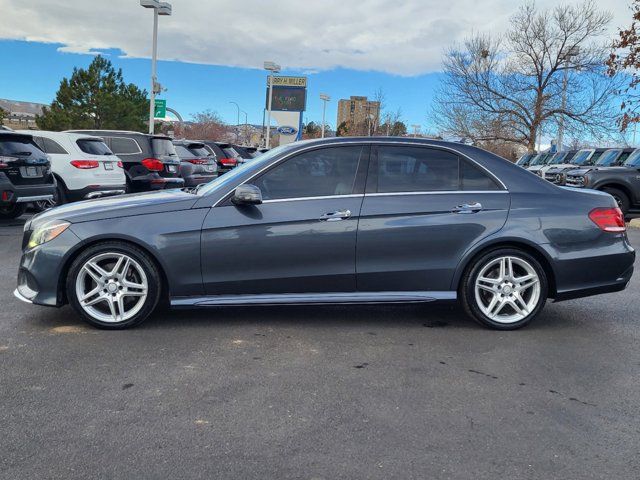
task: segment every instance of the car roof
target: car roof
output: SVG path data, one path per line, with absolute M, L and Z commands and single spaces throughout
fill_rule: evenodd
M 97 135 L 124 135 L 131 136 L 133 135 L 146 137 L 157 138 L 172 140 L 169 136 L 162 134 L 151 134 L 133 131 L 121 130 L 113 130 L 91 129 L 75 130 L 71 129 L 64 132 L 67 133 L 83 133 Z
M 6 137 L 12 136 L 13 137 L 24 137 L 29 139 L 33 139 L 33 135 L 30 133 L 22 133 L 11 130 L 0 130 L 0 138 L 1 140 L 3 136 Z
M 43 130 L 31 131 L 18 130 L 17 132 L 22 133 L 27 133 L 33 136 L 38 136 L 50 138 L 63 137 L 74 139 L 86 139 L 100 141 L 104 140 L 100 137 L 93 135 L 84 134 L 69 132 L 47 131 Z

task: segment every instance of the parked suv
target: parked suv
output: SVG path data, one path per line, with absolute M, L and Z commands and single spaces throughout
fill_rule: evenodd
M 16 218 L 23 214 L 26 209 L 28 203 L 43 200 L 50 200 L 56 188 L 55 179 L 51 172 L 50 161 L 46 154 L 38 148 L 31 135 L 17 133 L 10 131 L 0 130 L 0 218 Z
M 564 164 L 569 164 L 577 152 L 577 150 L 565 150 L 563 151 L 557 152 L 546 159 L 545 163 L 534 168 L 529 167 L 529 170 L 544 178 L 545 173 L 550 169 L 558 166 Z
M 37 202 L 40 209 L 79 200 L 122 194 L 126 191 L 126 181 L 122 163 L 119 158 L 112 153 L 101 137 L 73 133 L 42 131 L 32 132 L 34 141 L 50 158 L 52 172 L 56 178 L 57 188 L 51 201 Z
M 218 169 L 218 175 L 221 175 L 231 170 L 238 164 L 238 159 L 223 150 L 222 146 L 226 147 L 230 146 L 230 144 L 211 141 L 209 140 L 204 140 L 202 142 L 212 155 L 215 157 Z
M 185 187 L 194 187 L 201 184 L 207 183 L 217 177 L 217 168 L 216 157 L 209 152 L 203 143 L 189 140 L 174 140 L 173 143 L 181 162 L 180 171 L 185 183 Z
M 68 132 L 86 134 L 101 137 L 107 144 L 110 150 L 122 160 L 125 172 L 128 191 L 135 192 L 184 187 L 184 181 L 180 175 L 180 159 L 176 153 L 170 137 L 162 135 L 154 135 L 128 131 L 96 130 L 76 130 Z
M 599 158 L 607 149 L 601 148 L 593 148 L 589 149 L 578 150 L 570 162 L 554 165 L 545 171 L 543 178 L 557 185 L 565 185 L 566 177 L 566 172 L 577 167 L 589 166 L 594 165 Z
M 640 149 L 635 149 L 622 165 L 615 166 L 594 168 L 586 170 L 575 170 L 567 173 L 567 185 L 576 188 L 588 188 L 603 191 L 612 195 L 625 215 L 640 212 Z M 622 154 L 626 153 L 627 149 Z

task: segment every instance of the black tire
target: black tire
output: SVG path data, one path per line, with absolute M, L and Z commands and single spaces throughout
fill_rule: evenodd
M 521 250 L 513 248 L 498 248 L 487 252 L 474 259 L 467 268 L 460 284 L 459 295 L 466 313 L 472 318 L 483 326 L 498 330 L 515 330 L 528 324 L 537 316 L 545 305 L 548 293 L 548 280 L 543 268 L 535 257 Z M 503 323 L 495 321 L 486 315 L 479 307 L 477 303 L 475 291 L 476 280 L 482 269 L 492 261 L 498 258 L 507 256 L 521 259 L 528 263 L 535 271 L 538 276 L 540 287 L 539 298 L 535 307 L 524 319 L 511 323 Z
M 4 207 L 0 207 L 0 219 L 15 219 L 19 217 L 24 214 L 27 208 L 27 203 L 17 203 L 10 206 Z
M 148 254 L 136 246 L 125 242 L 115 241 L 109 241 L 92 246 L 81 252 L 72 264 L 67 275 L 66 286 L 67 297 L 71 306 L 88 323 L 97 328 L 114 330 L 130 328 L 140 324 L 150 316 L 156 308 L 160 300 L 162 292 L 162 282 L 160 273 L 155 263 Z M 129 256 L 141 266 L 147 278 L 148 283 L 147 296 L 141 309 L 133 316 L 125 321 L 117 322 L 105 322 L 91 316 L 83 309 L 78 300 L 75 287 L 77 278 L 84 264 L 90 259 L 99 254 L 109 252 L 120 253 Z
M 619 207 L 622 211 L 625 216 L 629 214 L 628 213 L 630 208 L 630 199 L 626 193 L 616 188 L 608 187 L 604 187 L 602 191 L 609 194 L 614 197 Z

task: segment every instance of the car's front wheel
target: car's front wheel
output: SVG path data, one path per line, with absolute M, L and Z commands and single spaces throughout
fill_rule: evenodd
M 73 308 L 89 323 L 99 328 L 110 329 L 121 329 L 135 326 L 149 317 L 159 302 L 161 290 L 161 277 L 155 264 L 144 251 L 132 245 L 122 242 L 106 242 L 88 248 L 77 257 L 70 268 L 66 286 L 68 299 Z
M 517 329 L 527 324 L 536 317 L 543 307 L 547 298 L 548 284 L 544 269 L 534 257 L 523 251 L 517 249 L 501 248 L 482 255 L 470 265 L 464 276 L 460 292 L 465 309 L 470 316 L 480 323 L 491 328 L 503 330 Z

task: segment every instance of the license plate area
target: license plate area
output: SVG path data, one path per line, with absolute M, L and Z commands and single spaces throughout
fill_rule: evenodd
M 42 169 L 42 167 L 30 166 L 22 166 L 24 167 L 20 167 L 20 173 L 23 178 L 38 178 L 43 176 Z
M 104 162 L 103 165 L 105 170 L 112 170 L 114 169 L 113 164 L 112 162 Z
M 177 171 L 177 166 L 175 165 L 167 165 L 167 171 L 171 173 L 176 173 Z

